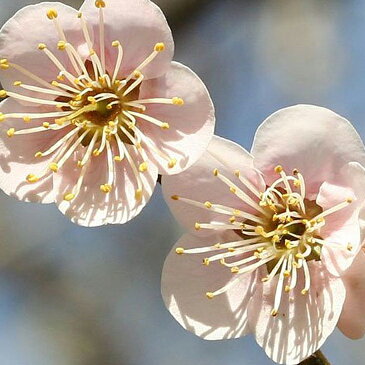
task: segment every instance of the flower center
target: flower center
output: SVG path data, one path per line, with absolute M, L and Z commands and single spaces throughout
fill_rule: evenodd
M 181 254 L 195 254 L 208 253 L 212 255 L 203 258 L 203 264 L 207 266 L 211 263 L 218 262 L 229 269 L 235 275 L 251 273 L 264 266 L 268 274 L 260 279 L 264 282 L 270 282 L 274 277 L 278 276 L 275 300 L 271 314 L 276 317 L 280 304 L 283 290 L 288 293 L 297 286 L 297 280 L 299 273 L 304 276 L 304 286 L 300 292 L 304 295 L 310 290 L 310 275 L 308 261 L 321 260 L 321 250 L 325 242 L 320 234 L 322 228 L 325 224 L 325 217 L 347 207 L 353 200 L 349 198 L 325 211 L 314 201 L 306 199 L 305 180 L 298 170 L 293 170 L 293 175 L 288 176 L 280 165 L 274 169 L 279 176 L 264 192 L 259 192 L 254 185 L 237 171 L 235 173 L 248 192 L 241 189 L 229 179 L 221 174 L 216 168 L 213 174 L 229 187 L 230 192 L 234 194 L 256 213 L 250 213 L 244 210 L 208 202 L 203 203 L 175 195 L 172 199 L 177 200 L 218 213 L 230 216 L 227 223 L 218 222 L 200 223 L 195 224 L 195 229 L 226 230 L 231 230 L 237 234 L 237 240 L 231 242 L 217 243 L 207 247 L 189 249 L 177 248 L 176 253 Z M 238 281 L 239 277 L 214 292 L 206 292 L 207 297 L 211 298 L 225 292 Z M 341 250 L 353 250 L 350 242 L 345 247 L 331 243 L 331 245 Z
M 100 47 L 99 54 L 94 50 L 86 21 L 81 13 L 78 14 L 84 38 L 89 50 L 89 57 L 85 62 L 76 49 L 67 39 L 64 31 L 59 23 L 57 11 L 51 8 L 46 15 L 54 24 L 60 39 L 57 45 L 58 50 L 66 52 L 72 69 L 68 69 L 45 44 L 41 43 L 37 46 L 59 70 L 56 80 L 49 82 L 34 74 L 24 68 L 5 59 L 0 59 L 0 70 L 12 68 L 35 82 L 37 86 L 25 84 L 15 80 L 14 85 L 24 90 L 37 93 L 37 98 L 4 90 L 0 91 L 0 98 L 9 96 L 15 99 L 41 105 L 53 106 L 54 111 L 39 113 L 0 113 L 0 121 L 15 119 L 23 119 L 27 124 L 33 120 L 46 120 L 53 119 L 55 123 L 43 122 L 41 126 L 17 130 L 9 128 L 6 134 L 10 137 L 49 131 L 63 131 L 56 143 L 44 151 L 34 151 L 35 157 L 40 158 L 53 154 L 54 160 L 41 175 L 29 174 L 25 179 L 30 183 L 34 183 L 59 170 L 79 147 L 84 147 L 83 157 L 77 164 L 81 168 L 79 179 L 73 189 L 65 194 L 64 199 L 71 202 L 78 194 L 91 158 L 105 153 L 107 157 L 108 182 L 99 186 L 102 192 L 109 193 L 112 189 L 115 179 L 115 163 L 125 160 L 131 166 L 137 185 L 135 195 L 137 202 L 143 198 L 143 184 L 141 175 L 148 170 L 148 158 L 146 150 L 152 151 L 165 161 L 168 168 L 173 168 L 178 161 L 158 148 L 144 133 L 141 127 L 145 123 L 162 130 L 169 129 L 169 123 L 148 115 L 148 106 L 152 104 L 167 104 L 181 106 L 185 103 L 180 97 L 139 99 L 140 87 L 145 78 L 142 71 L 166 48 L 163 43 L 156 43 L 150 55 L 127 76 L 123 78 L 118 78 L 123 59 L 123 49 L 120 41 L 113 41 L 111 46 L 116 49 L 116 58 L 114 70 L 106 70 L 104 35 L 104 1 L 96 1 L 95 4 L 99 11 L 99 39 Z M 45 95 L 40 99 L 38 95 Z

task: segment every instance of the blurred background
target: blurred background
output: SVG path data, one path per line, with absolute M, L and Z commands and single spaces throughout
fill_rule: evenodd
M 87 229 L 71 224 L 55 207 L 21 203 L 0 193 L 0 365 L 7 365 L 268 365 L 272 363 L 251 337 L 231 341 L 213 342 L 204 341 L 183 330 L 165 308 L 160 295 L 160 275 L 164 259 L 181 232 L 163 201 L 158 187 L 151 202 L 136 219 L 126 225 Z M 176 60 L 188 65 L 200 75 L 210 90 L 217 112 L 217 133 L 250 148 L 255 130 L 262 120 L 277 109 L 297 103 L 308 103 L 326 106 L 345 116 L 354 123 L 361 135 L 365 139 L 365 0 L 156 0 L 167 16 L 176 40 Z M 327 341 L 323 349 L 333 365 L 351 364 L 360 365 L 365 363 L 365 340 L 349 341 L 337 331 Z M 39 2 L 30 0 L 1 0 L 0 23 L 4 22 L 23 6 Z M 78 8 L 82 0 L 68 0 L 63 2 Z

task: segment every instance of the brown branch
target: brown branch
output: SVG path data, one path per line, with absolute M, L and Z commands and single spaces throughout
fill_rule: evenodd
M 331 365 L 329 361 L 324 355 L 321 350 L 317 350 L 314 354 L 305 360 L 300 363 L 299 365 Z

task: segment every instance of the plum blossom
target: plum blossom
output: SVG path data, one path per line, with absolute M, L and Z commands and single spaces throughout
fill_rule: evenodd
M 0 103 L 0 119 L 3 131 L 0 137 L 1 166 L 0 171 L 0 188 L 10 195 L 25 201 L 48 203 L 55 202 L 62 213 L 66 214 L 75 223 L 86 226 L 96 226 L 111 223 L 125 223 L 137 215 L 151 197 L 159 174 L 177 174 L 192 165 L 206 149 L 213 134 L 215 119 L 213 105 L 206 87 L 196 74 L 182 64 L 172 61 L 174 45 L 170 29 L 160 9 L 148 0 L 85 0 L 79 11 L 60 3 L 47 2 L 25 7 L 6 23 L 0 31 L 0 79 L 5 90 L 0 91 L 0 97 L 7 98 Z
M 364 199 L 365 171 L 362 165 L 365 161 L 365 152 L 361 139 L 348 121 L 328 109 L 309 105 L 300 105 L 279 110 L 265 120 L 256 133 L 251 153 L 234 143 L 219 137 L 214 137 L 207 150 L 195 165 L 178 176 L 165 176 L 162 181 L 165 198 L 178 221 L 191 230 L 178 241 L 166 259 L 162 276 L 162 296 L 169 311 L 184 328 L 207 340 L 238 338 L 251 333 L 272 360 L 282 364 L 297 364 L 318 350 L 337 325 L 347 337 L 359 338 L 365 333 L 365 318 L 362 310 L 365 297 L 365 255 L 360 249 L 363 236 L 360 221 Z

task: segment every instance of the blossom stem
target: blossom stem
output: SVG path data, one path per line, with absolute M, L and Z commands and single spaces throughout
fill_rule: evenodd
M 331 365 L 329 361 L 322 352 L 321 350 L 317 350 L 315 353 L 305 360 L 300 363 L 299 365 Z

